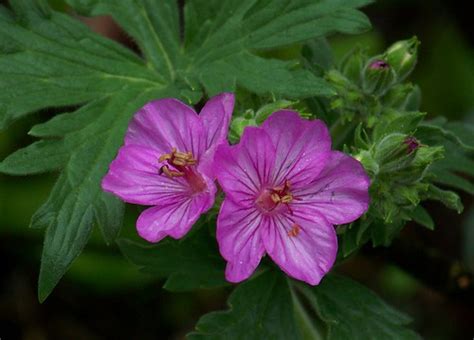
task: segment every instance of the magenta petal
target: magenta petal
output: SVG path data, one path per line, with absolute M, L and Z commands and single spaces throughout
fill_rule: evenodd
M 137 145 L 148 146 L 159 151 L 161 154 L 170 152 L 174 146 L 179 151 L 186 152 L 191 151 L 197 160 L 205 152 L 206 142 L 206 134 L 197 113 L 190 107 L 175 99 L 162 99 L 150 102 L 137 112 L 130 124 L 125 139 L 125 145 Z
M 270 137 L 262 129 L 253 127 L 247 127 L 242 135 L 241 142 L 235 146 L 220 145 L 216 153 L 214 164 L 214 170 L 217 175 L 218 180 L 225 193 L 237 203 L 246 205 L 253 204 L 260 190 L 270 183 L 270 179 L 275 153 Z
M 307 182 L 317 177 L 320 172 L 324 167 L 330 152 L 331 142 L 329 132 L 324 123 L 318 120 L 309 121 L 301 118 L 296 111 L 283 110 L 273 113 L 261 126 L 271 138 L 276 151 L 275 164 L 273 174 L 273 182 L 276 186 L 282 184 L 285 180 L 289 180 L 292 186 Z
M 234 106 L 235 99 L 233 93 L 223 93 L 210 99 L 201 110 L 199 116 L 207 133 L 207 140 L 206 149 L 209 149 L 211 146 L 226 142 L 227 138 L 227 134 Z
M 235 99 L 233 93 L 224 93 L 211 98 L 205 105 L 199 115 L 200 118 L 206 131 L 206 153 L 200 158 L 199 171 L 214 179 L 216 176 L 213 166 L 214 158 L 217 147 L 221 144 L 228 144 L 227 139 L 227 135 L 232 114 Z
M 177 200 L 174 202 L 164 205 L 152 207 L 147 209 L 141 213 L 137 221 L 137 230 L 139 235 L 146 240 L 150 242 L 157 242 L 169 235 L 176 239 L 183 237 L 189 231 L 200 215 L 206 211 L 212 206 L 214 199 L 214 194 L 204 194 L 192 198 Z
M 262 230 L 262 237 L 264 241 L 265 249 L 268 254 L 279 267 L 291 277 L 304 281 L 312 285 L 317 285 L 325 274 L 330 270 L 335 260 L 337 252 L 337 237 L 333 226 L 321 215 L 313 213 L 309 214 L 303 210 L 293 212 L 295 213 L 290 216 L 273 216 Z M 292 231 L 293 228 L 298 228 L 296 232 Z
M 245 208 L 235 204 L 231 199 L 226 199 L 223 203 L 221 207 L 217 222 L 217 238 L 222 256 L 228 261 L 226 269 L 226 279 L 231 282 L 239 282 L 248 278 L 254 271 L 258 265 L 264 253 L 264 248 L 259 230 L 262 222 L 262 215 L 254 208 Z
M 174 202 L 177 198 L 189 195 L 189 186 L 187 182 L 181 178 L 171 179 L 165 176 L 159 175 L 159 171 L 160 165 L 158 161 L 159 152 L 148 147 L 133 145 L 129 145 L 121 147 L 115 160 L 111 164 L 108 172 L 102 181 L 102 188 L 106 191 L 114 194 L 129 203 L 146 205 L 165 204 L 171 201 Z
M 367 211 L 369 204 L 369 198 L 368 189 L 370 184 L 370 180 L 360 162 L 349 156 L 337 151 L 332 151 L 329 161 L 317 179 L 303 187 L 295 188 L 292 193 L 298 199 L 291 205 L 309 207 L 323 215 L 332 224 L 342 224 L 354 221 Z

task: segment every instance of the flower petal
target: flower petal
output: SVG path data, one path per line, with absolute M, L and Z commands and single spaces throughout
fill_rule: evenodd
M 127 145 L 120 148 L 118 155 L 110 165 L 108 172 L 102 181 L 102 188 L 106 191 L 114 194 L 129 203 L 145 205 L 167 204 L 183 197 L 188 197 L 190 189 L 189 184 L 182 178 L 177 177 L 172 179 L 159 174 L 161 164 L 158 162 L 159 152 L 148 147 L 133 145 Z
M 271 138 L 276 151 L 275 166 L 273 173 L 273 182 L 276 186 L 282 184 L 285 180 L 289 180 L 292 186 L 307 182 L 316 177 L 324 167 L 330 152 L 331 146 L 331 140 L 328 129 L 322 121 L 317 120 L 309 121 L 301 118 L 297 112 L 286 110 L 274 112 L 261 126 Z
M 220 145 L 217 150 L 214 163 L 214 168 L 217 178 L 225 193 L 237 203 L 246 205 L 253 204 L 257 195 L 269 182 L 275 156 L 275 152 L 270 137 L 262 129 L 253 127 L 247 127 L 242 136 L 240 143 L 234 146 Z
M 232 114 L 235 99 L 233 93 L 223 93 L 210 99 L 204 106 L 199 115 L 206 133 L 206 151 L 200 160 L 199 171 L 214 179 L 216 177 L 213 166 L 214 158 L 217 146 L 224 143 L 227 145 L 227 135 Z
M 259 230 L 262 222 L 262 215 L 254 208 L 246 208 L 236 204 L 231 199 L 225 199 L 221 207 L 217 222 L 217 238 L 222 256 L 228 261 L 226 269 L 226 279 L 231 282 L 239 282 L 248 278 L 254 271 L 258 265 L 264 253 L 264 248 Z
M 235 99 L 233 93 L 222 93 L 222 94 L 215 96 L 208 101 L 202 109 L 199 116 L 207 133 L 206 145 L 206 149 L 208 149 L 213 145 L 219 144 L 227 141 L 227 135 L 230 121 L 234 105 Z
M 308 283 L 312 285 L 317 285 L 325 274 L 330 270 L 335 260 L 337 252 L 337 237 L 333 226 L 321 215 L 313 213 L 309 214 L 303 210 L 299 210 L 290 215 L 276 215 L 269 219 L 269 223 L 262 231 L 262 236 L 266 251 L 273 260 L 282 270 L 290 276 Z
M 208 210 L 212 205 L 214 201 L 214 194 L 207 193 L 191 198 L 183 199 L 164 205 L 149 208 L 142 212 L 137 221 L 137 230 L 139 235 L 146 240 L 153 243 L 158 242 L 166 236 L 170 236 L 176 239 L 183 237 L 189 231 L 200 215 Z
M 316 180 L 306 185 L 305 187 L 295 188 L 291 193 L 299 199 L 293 202 L 292 206 L 298 205 L 308 207 L 315 210 L 325 217 L 332 224 L 343 224 L 351 222 L 360 217 L 368 208 L 370 200 L 368 190 L 370 184 L 370 180 L 360 162 L 349 156 L 337 151 L 333 151 L 328 163 Z
M 159 151 L 161 154 L 170 152 L 174 146 L 178 151 L 185 152 L 191 151 L 197 160 L 205 152 L 206 140 L 206 134 L 197 113 L 190 107 L 175 99 L 162 99 L 149 102 L 141 109 L 136 113 L 129 126 L 125 139 L 125 145 L 137 145 L 148 146 Z

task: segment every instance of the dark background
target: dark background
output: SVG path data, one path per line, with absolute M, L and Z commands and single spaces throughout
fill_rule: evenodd
M 200 315 L 212 310 L 225 308 L 225 302 L 229 289 L 202 291 L 191 293 L 171 293 L 161 289 L 161 283 L 141 273 L 124 259 L 115 246 L 106 247 L 98 233 L 94 234 L 86 249 L 50 297 L 41 306 L 37 301 L 36 292 L 43 231 L 28 229 L 29 218 L 46 198 L 56 175 L 12 177 L 0 175 L 0 339 L 179 339 L 192 329 Z M 465 211 L 460 215 L 432 202 L 426 205 L 438 225 L 433 233 L 415 224 L 407 226 L 398 240 L 389 249 L 373 249 L 369 246 L 337 269 L 349 275 L 370 287 L 390 303 L 414 317 L 413 327 L 426 339 L 471 339 L 474 335 L 474 304 L 472 291 L 461 289 L 466 284 L 471 284 L 472 276 L 465 275 L 461 278 L 456 275 L 456 269 L 474 272 L 474 213 L 472 197 L 462 195 Z M 474 66 L 472 22 L 467 7 L 452 1 L 386 1 L 369 6 L 365 11 L 372 21 L 374 28 L 372 32 L 356 37 L 336 36 L 331 38 L 336 57 L 340 57 L 358 43 L 370 47 L 374 53 L 382 50 L 394 41 L 417 35 L 421 42 L 418 67 L 410 79 L 421 86 L 423 97 L 422 110 L 428 112 L 431 117 L 442 115 L 452 119 L 474 122 Z M 6 131 L 0 132 L 0 160 L 16 149 L 33 142 L 26 134 L 30 126 L 51 116 L 55 112 L 42 112 L 16 123 Z M 91 23 L 94 28 L 125 43 L 131 42 L 108 24 L 109 20 Z M 129 207 L 122 235 L 133 235 L 136 207 Z

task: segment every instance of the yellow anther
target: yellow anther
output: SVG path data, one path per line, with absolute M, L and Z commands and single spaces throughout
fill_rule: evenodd
M 163 162 L 167 160 L 169 160 L 173 157 L 172 156 L 171 154 L 164 154 L 159 157 L 159 162 Z
M 161 155 L 159 158 L 159 162 L 164 162 L 166 161 L 170 164 L 177 166 L 183 166 L 194 165 L 198 162 L 193 158 L 193 156 L 192 152 L 184 152 L 176 151 L 178 150 L 174 147 L 173 146 L 171 153 Z
M 284 203 L 288 203 L 292 201 L 293 200 L 293 196 L 290 194 L 288 194 L 282 197 L 281 198 L 281 202 Z
M 272 201 L 275 203 L 279 203 L 281 200 L 280 196 L 278 196 L 280 195 L 276 193 L 272 193 L 270 197 L 271 197 Z
M 168 166 L 165 165 L 160 168 L 160 174 L 164 173 L 167 177 L 171 178 L 176 177 L 181 177 L 185 175 L 183 172 L 178 171 L 174 170 L 170 170 Z
M 288 236 L 293 237 L 297 237 L 301 230 L 301 227 L 297 224 L 293 224 L 292 228 L 288 231 Z
M 175 158 L 172 160 L 172 164 L 180 166 L 185 166 L 187 163 L 187 161 L 179 158 Z
M 174 157 L 184 159 L 189 159 L 190 157 L 188 153 L 185 153 L 177 151 L 173 153 Z
M 284 190 L 284 186 L 277 186 L 273 188 L 273 191 L 278 192 L 280 192 Z

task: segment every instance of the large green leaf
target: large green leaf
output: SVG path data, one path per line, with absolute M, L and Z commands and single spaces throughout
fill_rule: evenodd
M 132 241 L 127 239 L 119 239 L 118 242 L 120 249 L 129 260 L 138 266 L 144 272 L 160 278 L 167 278 L 164 287 L 169 290 L 174 291 L 179 291 L 190 290 L 200 288 L 208 288 L 226 285 L 224 274 L 225 263 L 218 253 L 216 240 L 210 237 L 208 230 L 203 226 L 199 230 L 192 234 L 181 240 L 165 240 L 156 245 L 145 245 L 141 242 Z
M 184 5 L 184 23 L 180 23 L 179 5 L 173 0 L 67 0 L 72 8 L 85 15 L 111 14 L 139 46 L 141 56 L 119 44 L 93 33 L 79 21 L 68 15 L 51 10 L 46 0 L 10 0 L 11 10 L 0 5 L 0 129 L 30 113 L 50 107 L 81 106 L 76 111 L 58 115 L 48 122 L 34 127 L 30 133 L 42 139 L 6 158 L 0 165 L 0 172 L 24 175 L 58 170 L 62 171 L 48 200 L 32 218 L 32 227 L 47 227 L 39 283 L 39 300 L 44 300 L 86 244 L 94 223 L 100 227 L 106 240 L 111 243 L 119 232 L 123 207 L 119 201 L 101 191 L 100 182 L 121 143 L 129 120 L 135 111 L 149 100 L 164 97 L 178 97 L 191 103 L 198 101 L 204 92 L 208 95 L 242 86 L 257 94 L 272 93 L 280 96 L 301 97 L 332 94 L 332 90 L 322 79 L 301 68 L 297 62 L 263 58 L 256 52 L 300 42 L 335 32 L 357 33 L 370 28 L 367 18 L 354 8 L 367 4 L 368 0 L 324 1 L 241 0 L 223 1 L 190 0 Z
M 301 292 L 308 300 L 312 308 L 325 323 L 327 327 L 327 339 L 335 340 L 344 339 L 364 340 L 369 339 L 394 339 L 406 340 L 419 338 L 417 334 L 405 327 L 410 323 L 411 319 L 388 305 L 370 290 L 350 279 L 336 275 L 328 275 L 320 285 L 313 288 L 299 284 L 297 286 Z
M 210 313 L 202 317 L 197 324 L 195 333 L 191 333 L 188 338 L 193 340 L 202 339 L 280 339 L 297 339 L 301 338 L 298 330 L 297 323 L 293 310 L 291 292 L 286 278 L 276 271 L 268 271 L 251 280 L 239 285 L 231 295 L 228 302 L 230 310 Z
M 390 307 L 375 294 L 361 285 L 347 278 L 336 275 L 328 275 L 319 286 L 311 287 L 299 282 L 291 281 L 278 271 L 268 271 L 238 286 L 229 298 L 229 310 L 207 314 L 200 319 L 196 327 L 196 331 L 188 335 L 188 339 L 328 339 L 332 340 L 347 339 L 361 340 L 374 339 L 418 339 L 417 335 L 406 327 L 410 318 Z
M 422 142 L 426 142 L 443 145 L 446 151 L 444 158 L 434 163 L 430 170 L 435 176 L 434 181 L 438 183 L 464 191 L 474 196 L 474 185 L 471 180 L 474 175 L 474 125 L 464 122 L 448 122 L 443 116 L 431 121 L 425 122 L 418 128 L 417 135 Z

